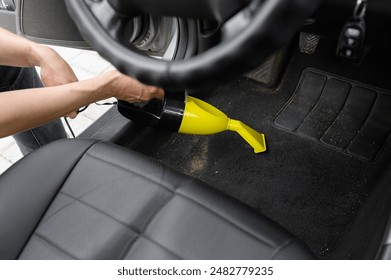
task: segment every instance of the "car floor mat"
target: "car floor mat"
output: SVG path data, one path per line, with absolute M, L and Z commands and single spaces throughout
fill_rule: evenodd
M 375 160 L 386 144 L 391 135 L 391 93 L 374 87 L 314 69 L 309 68 L 304 71 L 298 86 L 294 94 L 275 119 L 274 123 L 277 127 L 304 137 L 324 144 L 337 150 L 366 161 Z

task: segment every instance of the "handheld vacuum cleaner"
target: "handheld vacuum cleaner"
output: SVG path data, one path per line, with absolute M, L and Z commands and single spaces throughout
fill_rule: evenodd
M 168 97 L 167 93 L 164 100 L 154 99 L 148 102 L 138 103 L 133 104 L 123 101 L 118 101 L 118 110 L 122 115 L 138 124 L 166 129 L 180 133 L 198 135 L 207 135 L 219 133 L 227 130 L 236 132 L 253 148 L 255 153 L 266 152 L 266 147 L 265 136 L 237 120 L 228 118 L 223 112 L 208 103 L 194 97 L 184 95 L 184 100 L 180 100 Z

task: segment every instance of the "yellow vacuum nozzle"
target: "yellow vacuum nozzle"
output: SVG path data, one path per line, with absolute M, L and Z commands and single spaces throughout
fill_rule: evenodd
M 266 143 L 264 134 L 260 134 L 260 133 L 251 128 L 239 121 L 230 119 L 228 126 L 228 130 L 235 131 L 251 146 L 253 147 L 255 153 L 259 153 L 267 151 L 266 150 Z
M 266 143 L 264 133 L 263 135 L 239 121 L 228 118 L 225 114 L 213 106 L 203 101 L 193 97 L 188 96 L 187 99 L 184 111 L 183 118 L 179 131 L 179 133 L 205 135 L 214 134 L 228 130 L 237 132 L 249 145 L 253 147 L 255 153 L 260 153 L 266 151 Z

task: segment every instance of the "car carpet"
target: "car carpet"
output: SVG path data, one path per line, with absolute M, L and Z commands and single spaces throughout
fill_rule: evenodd
M 389 88 L 390 79 L 386 79 L 378 64 L 369 59 L 367 64 L 359 67 L 353 63 L 340 60 L 334 57 L 333 42 L 327 42 L 320 46 L 316 54 L 312 56 L 305 55 L 296 50 L 278 88 L 269 89 L 247 78 L 240 78 L 216 89 L 211 93 L 201 94 L 201 98 L 224 111 L 228 116 L 240 120 L 267 136 L 268 152 L 260 154 L 254 154 L 251 148 L 236 134 L 229 132 L 208 136 L 183 135 L 150 128 L 140 129 L 138 137 L 126 146 L 155 158 L 173 168 L 197 178 L 239 200 L 274 220 L 307 244 L 316 257 L 323 259 L 360 259 L 366 257 L 367 248 L 372 241 L 370 237 L 373 229 L 368 228 L 369 207 L 365 202 L 380 203 L 375 199 L 369 199 L 378 186 L 381 178 L 386 175 L 390 160 L 391 147 L 384 142 L 371 159 L 365 159 L 366 154 L 361 151 L 356 154 L 345 149 L 340 150 L 329 143 L 327 145 L 311 136 L 320 134 L 309 125 L 303 128 L 300 135 L 297 131 L 291 132 L 277 124 L 280 117 L 298 93 L 298 84 L 304 82 L 308 74 L 323 76 L 323 80 L 336 79 L 338 85 L 329 85 L 349 87 L 363 83 L 371 83 L 379 88 Z M 318 122 L 323 116 L 324 111 L 318 111 L 312 121 Z M 369 77 L 363 74 L 369 71 L 380 74 Z M 321 124 L 322 129 L 329 128 L 332 122 Z M 330 142 L 332 138 L 315 136 Z M 346 89 L 340 89 L 348 100 Z M 338 113 L 343 106 L 332 109 Z M 375 226 L 385 221 L 382 217 Z M 371 86 L 363 86 L 370 91 Z M 344 129 L 338 131 L 343 136 Z M 292 118 L 299 118 L 293 114 Z M 363 209 L 367 209 L 363 215 Z M 359 79 L 360 83 L 354 81 Z
M 306 69 L 303 74 L 295 93 L 273 122 L 277 127 L 314 141 L 318 141 L 335 149 L 362 160 L 367 161 L 375 160 L 387 143 L 391 132 L 391 94 L 385 90 L 379 89 L 314 69 Z

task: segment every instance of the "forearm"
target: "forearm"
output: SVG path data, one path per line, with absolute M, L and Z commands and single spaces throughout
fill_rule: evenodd
M 111 97 L 110 92 L 111 85 L 115 82 L 116 76 L 112 73 L 106 73 L 98 78 L 94 78 L 89 80 L 54 87 L 30 89 L 10 92 L 5 92 L 0 94 L 0 138 L 11 135 L 17 132 L 38 126 L 65 115 L 93 102 Z
M 40 66 L 41 62 L 48 56 L 55 55 L 53 51 L 48 47 L 37 44 L 14 34 L 4 29 L 0 28 L 0 65 L 14 66 L 19 67 L 27 67 Z

